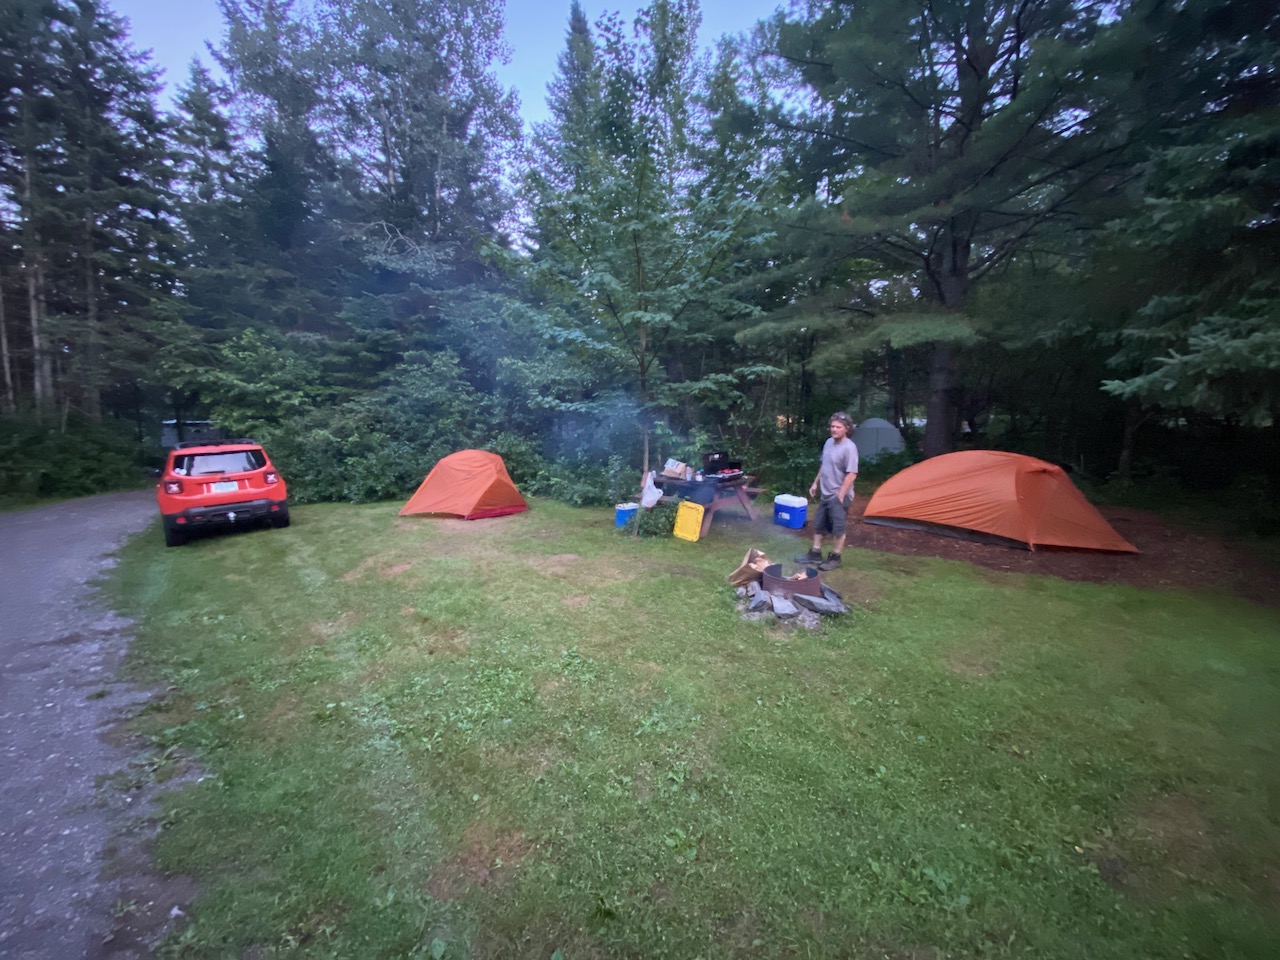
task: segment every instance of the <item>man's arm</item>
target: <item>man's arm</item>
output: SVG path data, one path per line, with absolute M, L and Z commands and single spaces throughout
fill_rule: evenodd
M 845 502 L 852 488 L 857 476 L 857 471 L 846 474 L 844 479 L 841 484 L 838 494 L 838 499 L 841 504 Z
M 849 452 L 846 461 L 846 465 L 850 468 L 843 479 L 838 492 L 838 502 L 845 503 L 852 489 L 858 473 L 858 457 L 855 449 Z

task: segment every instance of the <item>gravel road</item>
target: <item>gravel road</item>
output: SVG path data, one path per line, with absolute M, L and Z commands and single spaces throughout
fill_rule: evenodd
M 195 891 L 188 878 L 158 876 L 151 866 L 146 845 L 155 832 L 146 790 L 119 786 L 135 770 L 139 749 L 120 733 L 120 726 L 151 694 L 116 679 L 130 640 L 131 623 L 105 608 L 95 595 L 94 582 L 114 564 L 113 551 L 156 519 L 154 496 L 148 491 L 101 495 L 23 511 L 0 514 L 0 956 L 12 960 L 120 960 L 151 955 L 150 944 L 183 914 Z

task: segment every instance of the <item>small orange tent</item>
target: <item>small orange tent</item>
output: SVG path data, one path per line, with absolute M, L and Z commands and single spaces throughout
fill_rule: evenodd
M 450 454 L 438 461 L 413 495 L 399 512 L 401 516 L 428 514 L 456 516 L 469 520 L 507 515 L 528 510 L 528 505 L 513 483 L 500 456 L 490 452 L 471 449 Z
M 1122 552 L 1139 552 L 1109 525 L 1058 466 L 1025 455 L 989 450 L 973 450 L 940 455 L 907 468 L 887 480 L 870 499 L 864 513 L 865 522 L 921 527 L 955 535 L 957 528 L 1022 543 L 1034 550 L 1038 545 Z

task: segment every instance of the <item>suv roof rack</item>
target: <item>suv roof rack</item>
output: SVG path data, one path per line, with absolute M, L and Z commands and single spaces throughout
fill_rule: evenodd
M 202 440 L 200 441 L 186 441 L 180 442 L 175 445 L 174 449 L 181 449 L 185 448 L 228 445 L 259 445 L 257 441 L 249 438 L 238 438 L 236 439 Z

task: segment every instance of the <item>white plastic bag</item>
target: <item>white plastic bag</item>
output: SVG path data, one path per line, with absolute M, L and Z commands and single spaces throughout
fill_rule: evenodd
M 641 505 L 646 509 L 651 509 L 662 499 L 663 493 L 654 483 L 654 472 L 650 471 L 646 476 L 641 498 Z

